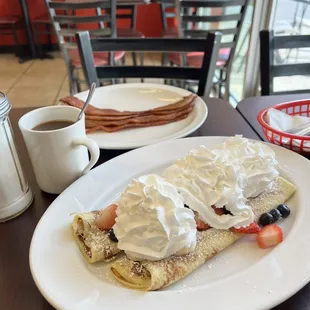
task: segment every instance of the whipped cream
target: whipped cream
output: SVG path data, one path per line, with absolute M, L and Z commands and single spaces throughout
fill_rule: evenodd
M 172 255 L 183 255 L 193 251 L 196 245 L 196 224 L 193 211 L 185 207 L 182 198 L 178 193 L 175 187 L 157 175 L 146 175 L 132 181 L 128 186 L 118 202 L 116 222 L 114 226 L 114 232 L 118 240 L 118 248 L 125 251 L 128 257 L 134 260 L 159 260 Z
M 273 182 L 279 175 L 278 169 L 278 163 L 275 157 L 275 154 L 271 148 L 260 142 L 254 142 L 240 136 L 236 136 L 226 140 L 223 144 L 216 146 L 213 152 L 223 160 L 228 162 L 234 166 L 238 177 L 238 184 L 243 190 L 243 194 L 245 198 L 255 197 L 272 186 Z
M 246 200 L 238 181 L 238 173 L 240 169 L 221 156 L 203 146 L 196 150 L 191 150 L 187 156 L 176 161 L 175 164 L 165 170 L 163 176 L 166 179 L 176 187 L 183 198 L 185 203 L 193 210 L 198 212 L 199 218 L 213 227 L 219 229 L 228 229 L 233 226 L 237 228 L 243 226 L 247 226 L 254 221 L 254 215 L 250 206 L 246 205 Z M 234 215 L 217 215 L 213 210 L 212 206 L 219 208 L 225 207 Z

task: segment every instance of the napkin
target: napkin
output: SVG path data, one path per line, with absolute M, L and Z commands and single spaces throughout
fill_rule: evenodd
M 286 131 L 300 126 L 306 123 L 310 122 L 310 118 L 309 117 L 301 116 L 298 115 L 292 116 L 281 111 L 273 108 L 271 108 L 267 111 L 266 120 L 270 126 L 277 130 L 282 131 Z
M 310 117 L 301 116 L 297 115 L 293 116 L 279 110 L 272 108 L 270 108 L 267 112 L 266 116 L 266 120 L 269 125 L 275 129 L 281 131 L 286 131 L 300 126 L 306 123 L 310 123 Z M 293 139 L 292 145 L 289 138 L 282 138 L 282 145 L 286 147 L 291 148 L 296 151 L 299 151 L 301 144 L 300 140 Z M 310 150 L 310 142 L 306 141 L 303 146 L 303 150 L 309 152 Z M 277 143 L 278 145 L 281 137 L 277 134 L 274 135 L 274 140 L 279 142 Z

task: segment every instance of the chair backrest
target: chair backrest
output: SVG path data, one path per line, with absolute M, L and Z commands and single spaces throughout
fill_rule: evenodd
M 160 2 L 161 16 L 162 23 L 163 29 L 164 31 L 168 30 L 168 19 L 171 18 L 175 18 L 176 16 L 176 12 L 174 11 L 168 10 L 171 8 L 175 9 L 175 3 L 168 3 L 162 2 L 161 4 Z
M 223 36 L 222 39 L 221 48 L 229 48 L 230 50 L 226 64 L 229 68 L 231 66 L 240 32 L 245 16 L 246 10 L 250 0 L 176 0 L 176 4 L 178 20 L 178 26 L 179 36 L 182 37 L 200 38 L 205 36 L 208 31 L 217 31 L 221 32 Z M 206 11 L 209 9 L 218 9 L 219 13 L 211 14 Z
M 78 32 L 76 36 L 77 41 L 84 74 L 86 81 L 89 86 L 94 82 L 99 86 L 100 84 L 98 79 L 127 78 L 158 78 L 188 80 L 194 80 L 198 81 L 198 90 L 197 94 L 200 96 L 210 93 L 221 39 L 221 34 L 217 33 L 209 33 L 206 39 L 180 39 L 176 38 L 128 39 L 110 39 L 98 38 L 90 39 L 89 32 Z M 95 51 L 104 51 L 106 52 L 119 51 L 156 52 L 186 52 L 193 51 L 204 52 L 203 62 L 201 68 L 185 67 L 141 66 L 108 66 L 102 67 L 94 66 L 93 55 Z
M 117 5 L 118 12 L 117 13 L 116 18 L 122 20 L 126 20 L 130 21 L 130 27 L 132 30 L 136 28 L 136 21 L 137 9 L 136 5 Z M 125 13 L 122 11 L 126 11 L 126 13 Z
M 69 59 L 67 49 L 77 48 L 76 43 L 71 40 L 75 35 L 80 26 L 84 30 L 88 30 L 92 36 L 116 37 L 116 0 L 98 0 L 90 2 L 89 0 L 70 1 L 66 0 L 61 2 L 57 1 L 45 0 L 51 20 L 53 24 L 60 48 L 64 55 L 66 63 Z M 83 10 L 83 16 L 78 14 Z M 63 14 L 64 11 L 69 12 L 69 14 Z
M 280 49 L 310 48 L 310 35 L 275 36 L 273 31 L 265 30 L 260 32 L 260 65 L 261 87 L 261 95 L 283 94 L 310 93 L 310 84 L 308 89 L 283 91 L 275 92 L 274 89 L 274 78 L 276 77 L 300 75 L 310 75 L 310 63 L 306 63 L 284 64 L 276 65 L 276 55 L 278 55 Z

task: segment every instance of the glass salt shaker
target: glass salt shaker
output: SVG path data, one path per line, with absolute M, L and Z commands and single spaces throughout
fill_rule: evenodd
M 17 216 L 26 210 L 31 204 L 33 200 L 33 194 L 24 176 L 18 156 L 15 144 L 12 130 L 8 115 L 11 108 L 11 106 L 5 94 L 0 91 L 0 222 L 4 222 Z

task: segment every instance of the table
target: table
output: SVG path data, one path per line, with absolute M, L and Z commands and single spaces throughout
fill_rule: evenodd
M 260 125 L 257 120 L 257 116 L 259 111 L 277 104 L 283 103 L 295 100 L 310 99 L 310 93 L 308 94 L 279 95 L 271 96 L 252 97 L 241 101 L 237 106 L 237 110 L 240 114 L 247 122 L 255 132 L 259 135 L 261 139 L 267 141 L 264 135 Z M 276 310 L 306 310 L 310 309 L 310 284 L 306 286 L 296 294 L 285 302 L 278 306 L 273 309 Z
M 48 207 L 57 196 L 41 192 L 36 183 L 30 161 L 22 138 L 17 126 L 17 122 L 21 116 L 31 110 L 30 108 L 25 108 L 21 109 L 13 109 L 10 113 L 10 117 L 16 140 L 21 162 L 26 176 L 35 195 L 35 200 L 33 204 L 27 211 L 17 218 L 5 223 L 0 224 L 0 298 L 0 309 L 11 310 L 51 310 L 53 309 L 43 297 L 36 287 L 32 279 L 29 267 L 28 257 L 31 238 L 36 225 L 43 214 Z M 237 134 L 243 134 L 246 138 L 259 139 L 259 137 L 236 110 L 231 107 L 228 103 L 220 99 L 204 98 L 208 106 L 209 112 L 207 120 L 200 129 L 190 136 L 200 136 L 204 135 L 217 136 L 225 136 Z M 281 305 L 275 308 L 276 310 L 293 309 L 303 310 L 310 309 L 306 297 L 310 295 L 310 285 Z M 98 165 L 124 152 L 122 151 L 104 150 L 101 154 Z
M 262 130 L 260 125 L 257 120 L 257 116 L 260 111 L 266 108 L 268 108 L 274 105 L 291 101 L 305 99 L 310 99 L 310 93 L 308 94 L 304 94 L 282 95 L 267 96 L 255 97 L 251 97 L 241 101 L 237 104 L 237 109 L 241 115 L 259 136 L 263 140 L 267 141 Z

